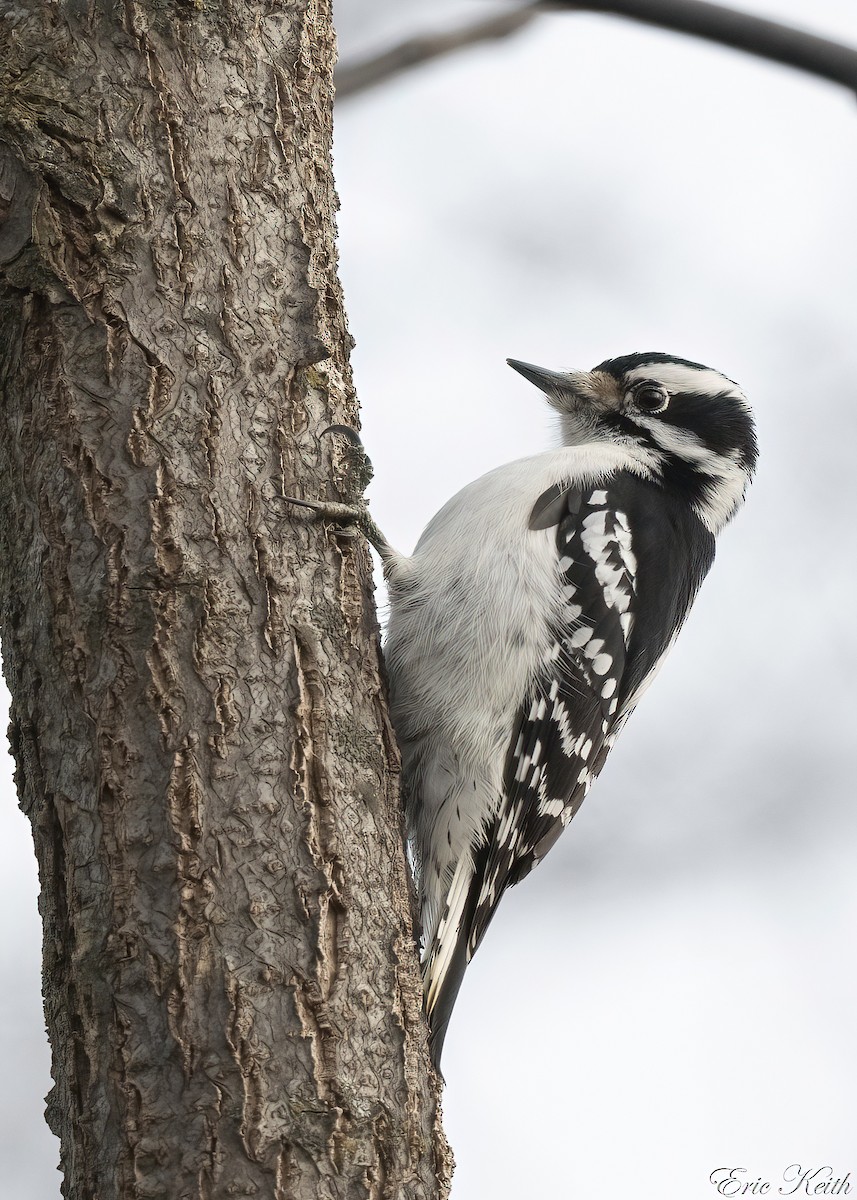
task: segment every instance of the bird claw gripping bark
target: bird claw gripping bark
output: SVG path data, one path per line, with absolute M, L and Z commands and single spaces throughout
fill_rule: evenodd
M 282 497 L 288 503 L 312 510 L 316 519 L 327 521 L 337 526 L 344 537 L 354 538 L 358 530 L 363 533 L 378 552 L 385 564 L 394 554 L 392 548 L 370 515 L 363 493 L 373 476 L 372 464 L 359 436 L 354 429 L 343 425 L 332 425 L 323 431 L 322 435 L 338 435 L 346 439 L 343 491 L 348 498 L 345 502 L 331 501 L 309 501 L 287 496 Z

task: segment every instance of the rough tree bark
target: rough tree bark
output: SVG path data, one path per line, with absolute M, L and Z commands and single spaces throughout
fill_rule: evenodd
M 0 557 L 5 672 L 13 695 L 11 733 L 21 804 L 31 819 L 42 881 L 46 1016 L 54 1054 L 48 1120 L 60 1139 L 65 1196 L 80 1200 L 144 1197 L 443 1197 L 451 1164 L 440 1127 L 437 1086 L 427 1063 L 396 792 L 396 755 L 380 683 L 377 633 L 366 548 L 289 511 L 280 495 L 331 496 L 332 441 L 319 435 L 330 422 L 357 422 L 335 253 L 330 152 L 334 44 L 326 0 L 185 4 L 168 0 L 28 0 L 6 6 L 0 62 Z

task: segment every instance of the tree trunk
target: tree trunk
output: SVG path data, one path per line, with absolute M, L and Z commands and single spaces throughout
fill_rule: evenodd
M 330 149 L 334 44 L 326 2 L 234 3 L 28 1 L 7 10 L 6 46 L 0 49 L 0 385 L 0 536 L 5 669 L 13 697 L 11 732 L 21 804 L 31 819 L 41 876 L 45 945 L 45 1003 L 55 1079 L 47 1116 L 60 1141 L 65 1195 L 76 1200 L 169 1197 L 443 1197 L 451 1161 L 440 1127 L 437 1085 L 428 1067 L 397 795 L 397 757 L 379 676 L 378 642 L 366 548 L 290 510 L 280 495 L 336 496 L 332 440 L 319 435 L 330 422 L 357 423 L 335 253 Z

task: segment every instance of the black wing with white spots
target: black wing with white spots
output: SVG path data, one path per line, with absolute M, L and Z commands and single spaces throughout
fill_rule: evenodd
M 624 471 L 595 486 L 559 485 L 546 491 L 533 506 L 529 525 L 534 530 L 555 528 L 562 603 L 538 679 L 520 707 L 505 766 L 503 795 L 499 810 L 472 855 L 459 863 L 434 940 L 424 965 L 433 1062 L 438 1063 L 452 1009 L 465 971 L 506 888 L 520 881 L 547 852 L 576 812 L 605 761 L 613 743 L 682 624 L 714 556 L 714 539 L 682 497 Z
M 521 880 L 543 858 L 578 809 L 604 763 L 617 734 L 678 631 L 714 556 L 714 540 L 687 506 L 630 473 L 622 473 L 601 486 L 554 488 L 539 499 L 530 518 L 533 529 L 556 526 L 563 607 L 540 676 L 521 708 L 505 768 L 503 804 L 479 851 L 467 940 L 467 959 L 473 956 L 505 888 Z

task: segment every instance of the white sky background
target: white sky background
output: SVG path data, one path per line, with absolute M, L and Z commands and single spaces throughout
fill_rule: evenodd
M 583 367 L 632 350 L 660 349 L 715 366 L 741 382 L 757 409 L 762 461 L 747 507 L 721 540 L 715 568 L 662 675 L 639 708 L 578 817 L 543 866 L 505 899 L 467 977 L 446 1042 L 446 1127 L 459 1163 L 452 1199 L 693 1200 L 715 1195 L 707 1176 L 724 1164 L 778 1182 L 791 1162 L 857 1174 L 857 955 L 857 819 L 854 801 L 854 482 L 857 103 L 845 90 L 751 58 L 613 18 L 558 13 L 505 42 L 463 53 L 342 104 L 337 113 L 336 177 L 341 199 L 341 257 L 366 442 L 376 467 L 372 511 L 392 541 L 407 550 L 446 497 L 487 468 L 552 444 L 551 420 L 538 392 L 503 364 L 508 354 L 555 368 Z M 56 1143 L 42 1124 L 43 1097 L 50 1085 L 39 994 L 40 935 L 30 831 L 15 802 L 7 763 L 0 810 L 0 1191 L 16 1200 L 56 1200 Z M 408 0 L 340 0 L 342 59 L 416 30 L 426 7 Z M 857 7 L 849 0 L 757 0 L 746 8 L 857 44 Z M 485 5 L 436 3 L 432 18 L 472 19 Z

